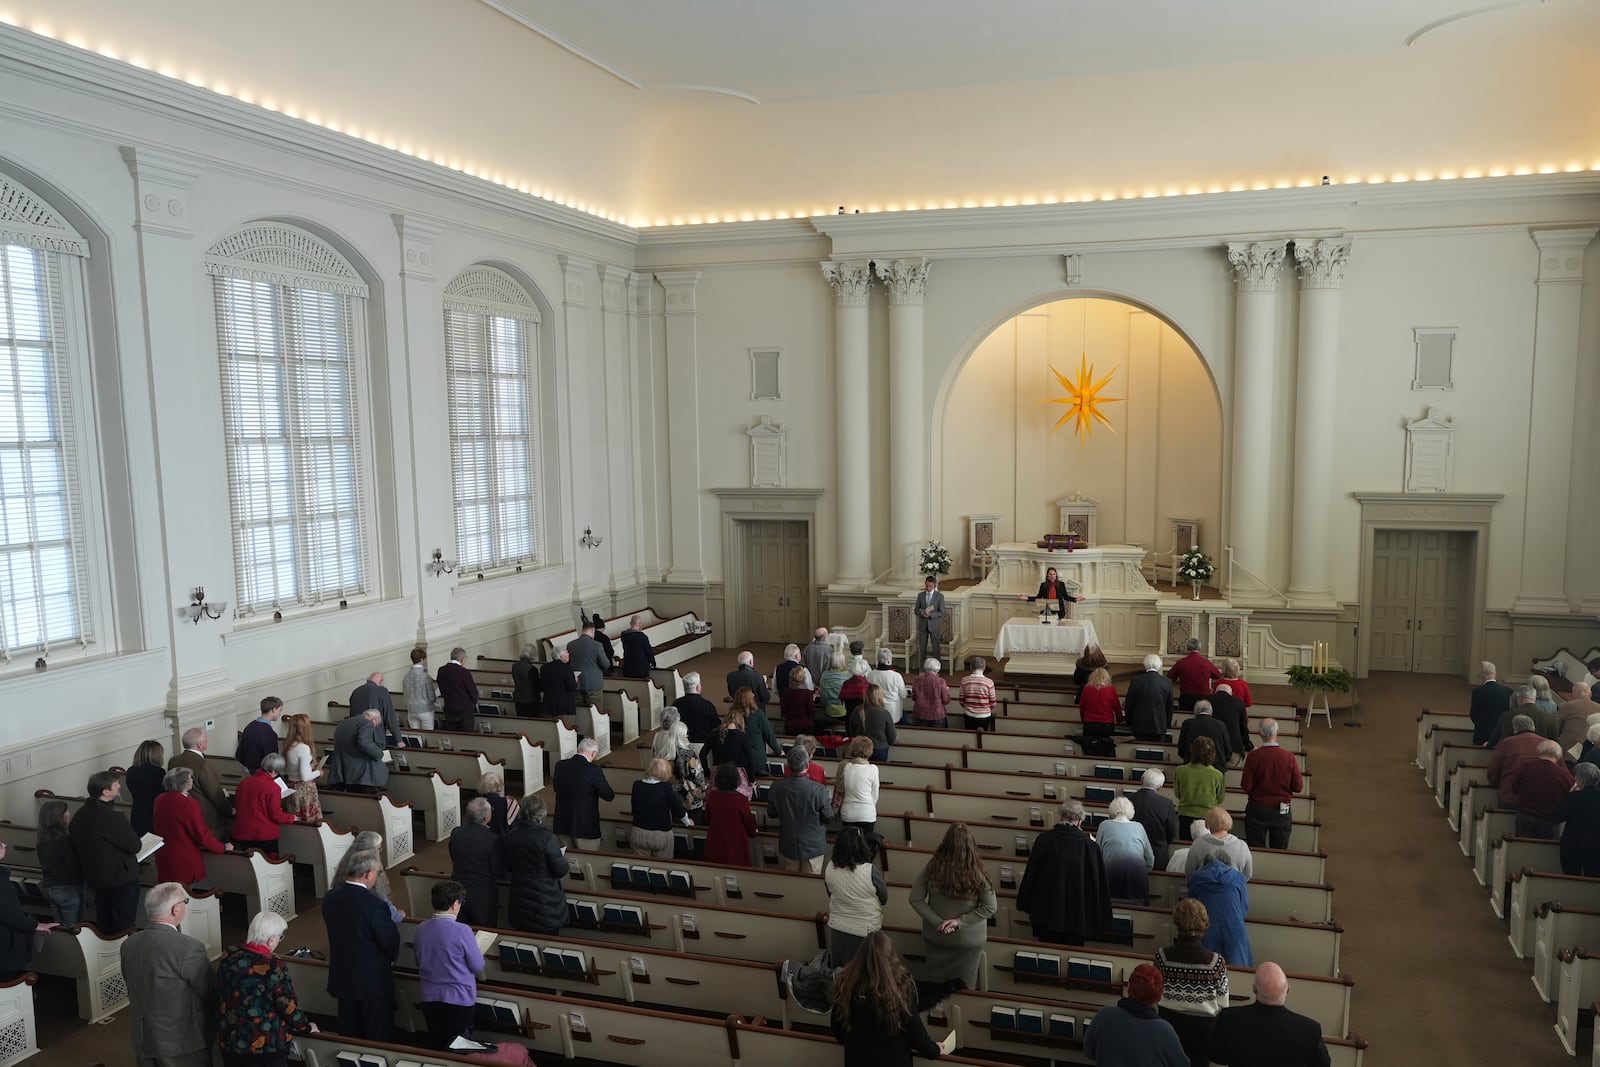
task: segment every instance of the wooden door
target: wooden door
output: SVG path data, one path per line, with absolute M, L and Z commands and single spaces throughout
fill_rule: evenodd
M 1368 669 L 1430 673 L 1459 674 L 1464 668 L 1472 588 L 1474 535 L 1465 531 L 1375 530 L 1371 587 L 1372 627 Z
M 1372 607 L 1369 670 L 1408 671 L 1412 669 L 1413 608 L 1415 600 L 1415 535 L 1413 531 L 1381 529 L 1374 532 L 1373 566 L 1370 593 Z
M 810 591 L 810 549 L 807 524 L 803 522 L 784 522 L 779 524 L 783 529 L 784 586 L 782 595 L 784 619 L 782 633 L 773 639 L 785 641 L 797 640 L 814 629 Z
M 793 640 L 810 631 L 809 562 L 809 542 L 806 523 L 785 521 L 748 521 L 738 523 L 743 542 L 744 569 L 741 642 L 767 641 L 782 642 Z

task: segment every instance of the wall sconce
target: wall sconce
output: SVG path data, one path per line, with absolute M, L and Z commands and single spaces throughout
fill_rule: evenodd
M 427 569 L 436 576 L 446 573 L 452 573 L 457 567 L 457 561 L 443 559 L 442 549 L 436 548 L 432 554 L 431 562 L 426 565 Z
M 581 546 L 592 549 L 597 548 L 601 545 L 604 539 L 603 536 L 598 536 L 594 535 L 590 527 L 586 527 L 579 542 Z
M 191 594 L 191 602 L 186 609 L 191 622 L 197 625 L 202 616 L 215 620 L 220 618 L 226 612 L 228 605 L 226 601 L 212 602 L 206 602 L 204 587 L 195 587 Z

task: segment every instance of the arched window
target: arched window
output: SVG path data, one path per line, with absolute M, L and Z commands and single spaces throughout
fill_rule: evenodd
M 538 336 L 539 311 L 529 293 L 506 273 L 480 264 L 464 272 L 446 287 L 444 301 L 448 398 L 457 553 L 461 568 L 469 571 L 541 565 L 544 561 L 543 510 L 541 506 L 536 418 L 539 411 Z
M 75 378 L 87 402 L 87 357 L 81 279 L 82 260 L 89 256 L 88 242 L 39 196 L 0 173 L 0 658 L 51 651 L 51 646 L 92 644 L 94 632 L 89 561 L 80 478 L 80 456 L 90 452 L 75 419 Z
M 343 601 L 369 593 L 371 538 L 358 416 L 366 349 L 364 330 L 367 287 L 351 264 L 323 240 L 304 230 L 276 221 L 243 226 L 209 248 L 205 260 L 206 272 L 212 276 L 219 347 L 239 615 Z

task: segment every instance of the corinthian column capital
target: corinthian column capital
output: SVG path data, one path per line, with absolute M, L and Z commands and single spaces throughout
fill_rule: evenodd
M 821 264 L 821 269 L 826 280 L 835 288 L 837 306 L 862 306 L 866 305 L 871 276 L 870 264 L 867 260 L 839 262 L 830 260 Z
M 1228 258 L 1234 269 L 1236 286 L 1242 292 L 1268 292 L 1276 289 L 1286 251 L 1286 240 L 1263 242 L 1229 242 L 1228 247 Z
M 1351 244 L 1350 238 L 1330 238 L 1326 239 L 1296 240 L 1294 250 L 1302 289 L 1339 289 L 1348 260 Z
M 924 298 L 930 262 L 927 258 L 915 259 L 905 259 L 875 263 L 876 276 L 888 287 L 890 306 L 920 305 Z

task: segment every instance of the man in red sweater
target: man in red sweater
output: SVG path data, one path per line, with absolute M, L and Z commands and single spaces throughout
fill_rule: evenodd
M 1303 778 L 1295 755 L 1282 748 L 1278 741 L 1279 726 L 1274 718 L 1265 718 L 1257 729 L 1263 743 L 1247 755 L 1242 769 L 1241 786 L 1247 794 L 1246 815 L 1246 843 L 1252 848 L 1268 847 L 1276 849 L 1287 849 L 1292 827 L 1291 798 L 1303 790 Z
M 1543 739 L 1537 746 L 1535 758 L 1518 763 L 1508 774 L 1506 779 L 1512 795 L 1512 805 L 1517 811 L 1515 831 L 1518 837 L 1558 838 L 1559 824 L 1555 816 L 1567 794 L 1572 790 L 1574 777 L 1564 764 L 1558 742 Z
M 1193 710 L 1197 701 L 1210 696 L 1214 679 L 1221 679 L 1221 673 L 1212 661 L 1199 651 L 1201 644 L 1199 638 L 1190 638 L 1186 644 L 1187 653 L 1172 666 L 1167 675 L 1178 684 L 1179 694 L 1178 706 L 1182 710 Z

